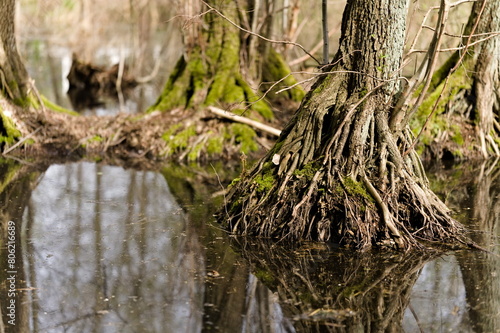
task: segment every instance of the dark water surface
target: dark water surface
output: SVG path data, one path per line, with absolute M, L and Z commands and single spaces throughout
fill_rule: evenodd
M 3 322 L 0 332 L 379 332 L 500 332 L 500 261 L 498 256 L 478 251 L 463 251 L 441 255 L 417 253 L 354 253 L 317 244 L 304 244 L 294 248 L 252 240 L 230 238 L 213 224 L 212 212 L 222 201 L 222 197 L 213 198 L 211 194 L 221 189 L 213 179 L 214 170 L 192 172 L 173 166 L 167 166 L 160 172 L 140 171 L 83 162 L 36 169 L 4 160 L 0 165 L 0 222 L 2 226 L 0 261 L 0 299 Z M 435 188 L 475 231 L 475 240 L 493 252 L 499 254 L 500 192 L 499 167 L 487 164 L 479 166 L 463 166 L 430 171 Z M 9 256 L 9 221 L 14 225 L 15 251 Z M 12 275 L 15 282 L 15 298 L 8 294 Z M 16 305 L 13 312 L 7 307 L 12 301 Z M 8 259 L 13 257 L 16 262 L 10 268 Z

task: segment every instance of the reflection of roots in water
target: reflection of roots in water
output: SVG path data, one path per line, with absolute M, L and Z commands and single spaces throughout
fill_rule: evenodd
M 421 269 L 426 262 L 438 254 L 434 253 L 413 252 L 409 253 L 385 252 L 370 252 L 356 253 L 344 250 L 330 250 L 325 246 L 319 248 L 314 244 L 308 244 L 295 248 L 252 240 L 236 239 L 234 245 L 251 264 L 253 273 L 272 290 L 277 293 L 285 315 L 296 320 L 296 329 L 300 331 L 315 331 L 319 329 L 330 331 L 352 331 L 352 329 L 362 329 L 367 332 L 380 332 L 388 330 L 400 331 L 405 310 L 409 303 L 411 291 Z

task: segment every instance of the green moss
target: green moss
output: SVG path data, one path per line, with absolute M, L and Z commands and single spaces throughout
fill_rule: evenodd
M 225 20 L 218 19 L 211 22 L 211 26 L 209 42 L 206 50 L 206 54 L 209 60 L 213 65 L 208 71 L 213 77 L 213 81 L 210 87 L 204 105 L 216 105 L 217 102 L 225 100 L 224 93 L 235 86 L 235 76 L 239 70 L 239 62 L 240 40 L 238 31 Z M 237 15 L 236 10 L 229 10 L 225 13 L 231 17 Z
M 246 154 L 250 152 L 258 150 L 258 146 L 255 140 L 256 136 L 256 132 L 250 127 L 244 124 L 235 123 L 230 125 L 229 130 L 230 135 L 235 139 L 236 143 L 239 143 L 241 148 L 240 147 L 241 152 Z
M 223 145 L 224 139 L 222 135 L 218 135 L 212 134 L 208 139 L 206 143 L 206 150 L 209 155 L 219 154 L 223 152 Z
M 280 54 L 271 48 L 269 51 L 267 58 L 263 65 L 263 81 L 269 82 L 273 82 L 284 79 L 278 85 L 274 86 L 268 95 L 271 99 L 276 96 L 276 92 L 284 88 L 290 87 L 297 84 L 297 82 L 293 75 L 291 75 L 291 69 Z M 300 101 L 304 98 L 305 93 L 301 86 L 299 85 L 280 93 L 280 95 L 288 99 L 292 99 L 294 101 Z
M 7 186 L 13 181 L 18 174 L 18 170 L 22 168 L 22 164 L 17 163 L 10 159 L 6 159 L 0 158 L 0 168 L 2 171 L 2 177 L 0 177 L 0 193 L 4 191 Z
M 308 181 L 312 180 L 312 179 L 318 170 L 320 166 L 319 165 L 316 161 L 312 161 L 308 163 L 301 169 L 296 169 L 293 174 L 299 178 L 306 177 L 304 178 Z
M 0 144 L 3 143 L 13 144 L 21 135 L 20 131 L 17 129 L 14 123 L 10 117 L 6 116 L 1 108 L 0 109 L 0 118 L 1 122 L 0 127 Z
M 460 57 L 459 53 L 455 52 L 439 69 L 435 71 L 432 78 L 430 88 L 429 86 L 429 91 L 432 91 L 436 89 L 438 85 L 440 85 L 445 79 L 448 75 L 450 71 L 456 64 Z
M 102 142 L 104 141 L 104 137 L 103 139 L 100 135 L 94 135 L 93 137 L 89 139 L 89 142 Z
M 186 92 L 190 82 L 190 73 L 186 70 L 187 64 L 183 56 L 181 56 L 169 78 L 156 102 L 146 111 L 151 112 L 157 110 L 163 111 L 171 109 L 178 106 L 186 106 L 187 102 L 187 96 Z
M 242 87 L 236 84 L 236 80 L 233 78 L 229 78 L 230 82 L 228 82 L 225 86 L 223 94 L 223 101 L 230 104 L 235 103 L 244 103 L 246 99 L 245 98 L 245 93 Z
M 182 126 L 182 124 L 177 124 L 170 127 L 161 137 L 166 141 L 168 149 L 169 149 L 168 153 L 174 153 L 175 151 L 184 149 L 188 147 L 189 142 L 190 138 L 196 135 L 196 131 L 194 126 L 190 126 L 176 133 Z
M 265 270 L 261 269 L 256 269 L 253 273 L 259 280 L 259 281 L 263 283 L 267 286 L 272 286 L 276 284 L 275 278 L 274 278 L 273 274 Z
M 94 135 L 93 137 L 86 140 L 84 144 L 83 142 L 81 145 L 81 147 L 86 148 L 88 144 L 90 144 L 94 142 L 103 142 L 104 140 L 104 138 L 99 135 Z
M 170 126 L 167 130 L 162 136 L 162 137 L 165 141 L 170 140 L 173 135 L 182 127 L 182 124 L 177 124 Z
M 189 139 L 197 134 L 196 133 L 194 126 L 190 126 L 182 131 L 175 135 L 171 141 L 172 147 L 177 148 L 184 148 L 188 147 Z
M 491 134 L 494 139 L 494 140 L 499 147 L 500 147 L 500 137 L 495 133 L 493 133 Z
M 462 90 L 470 90 L 472 80 L 467 73 L 468 62 L 462 65 L 451 75 L 445 88 L 443 80 L 438 84 L 438 78 L 443 78 L 444 73 L 448 73 L 450 69 L 449 67 L 455 63 L 449 59 L 450 63 L 445 64 L 433 78 L 433 82 L 430 87 L 437 85 L 434 89 L 430 90 L 429 96 L 425 99 L 414 117 L 410 121 L 410 126 L 415 135 L 418 134 L 430 115 L 431 115 L 425 131 L 421 134 L 420 142 L 425 145 L 430 144 L 435 137 L 440 133 L 447 131 L 452 133 L 453 140 L 458 144 L 463 145 L 463 140 L 459 128 L 451 126 L 447 120 L 440 115 L 444 113 L 451 100 Z
M 229 185 L 227 186 L 231 187 L 233 186 L 240 181 L 241 181 L 241 178 L 238 177 L 238 178 L 233 179 Z
M 265 172 L 258 175 L 254 178 L 254 183 L 257 184 L 257 192 L 261 193 L 263 192 L 267 192 L 273 187 L 274 183 L 274 177 L 271 170 L 267 172 Z
M 452 133 L 451 139 L 456 143 L 461 146 L 465 143 L 465 141 L 462 135 L 460 127 L 456 125 L 452 125 L 451 128 L 453 132 Z
M 254 92 L 250 86 L 245 82 L 240 75 L 236 75 L 236 83 L 242 88 L 245 95 L 245 98 L 248 103 L 250 103 L 250 108 L 255 111 L 259 114 L 266 120 L 270 120 L 274 119 L 274 115 L 268 103 Z
M 362 197 L 370 201 L 373 201 L 373 199 L 367 192 L 364 185 L 360 182 L 358 182 L 349 177 L 345 177 L 343 183 L 345 189 L 349 195 L 354 196 Z
M 454 156 L 460 159 L 461 158 L 463 157 L 463 152 L 460 150 L 456 150 L 452 152 L 453 156 Z
M 77 112 L 67 109 L 52 102 L 42 95 L 41 98 L 43 103 L 45 107 L 51 110 L 56 112 L 63 113 L 75 116 L 78 116 L 79 114 Z
M 190 150 L 187 156 L 189 162 L 195 162 L 199 157 L 201 152 L 204 148 L 206 146 L 202 143 L 200 143 L 196 145 L 191 149 Z

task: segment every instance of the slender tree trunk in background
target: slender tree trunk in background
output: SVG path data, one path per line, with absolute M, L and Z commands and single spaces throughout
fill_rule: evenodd
M 500 1 L 481 0 L 474 3 L 471 14 L 460 46 L 467 46 L 475 42 L 482 41 L 472 46 L 455 52 L 434 76 L 427 100 L 422 105 L 412 127 L 420 131 L 430 114 L 430 119 L 422 134 L 422 141 L 425 145 L 424 158 L 485 158 L 489 156 L 500 156 L 500 36 L 494 36 L 500 29 Z
M 289 240 L 306 239 L 330 241 L 362 248 L 378 245 L 405 248 L 418 245 L 417 239 L 433 241 L 455 238 L 461 228 L 449 215 L 447 208 L 430 189 L 418 156 L 411 147 L 412 137 L 406 124 L 400 124 L 394 130 L 389 127 L 389 121 L 399 88 L 399 73 L 404 43 L 408 1 L 355 1 L 348 1 L 344 12 L 339 50 L 332 63 L 331 70 L 315 83 L 292 120 L 286 127 L 273 149 L 246 175 L 230 189 L 225 210 L 220 212 L 220 219 L 227 229 L 236 234 L 253 235 Z
M 0 0 L 0 35 L 2 46 L 0 53 L 0 89 L 3 94 L 10 99 L 19 103 L 26 99 L 28 94 L 29 78 L 27 71 L 19 54 L 17 48 L 15 34 L 15 0 Z
M 291 41 L 295 42 L 298 37 L 299 17 L 300 9 L 300 0 L 284 0 L 284 1 L 282 6 L 288 10 L 284 10 L 283 17 L 284 24 L 283 25 L 283 36 L 284 40 Z M 288 44 L 283 47 L 282 54 L 286 59 L 293 45 Z
M 475 105 L 474 112 L 472 116 L 474 121 L 478 123 L 478 130 L 481 143 L 481 150 L 484 156 L 493 155 L 500 156 L 500 50 L 500 36 L 496 36 L 480 44 L 477 51 L 477 58 L 473 74 L 473 80 L 472 91 L 475 96 Z M 500 2 L 484 0 L 474 3 L 471 21 L 475 18 L 476 15 L 480 15 L 478 29 L 478 33 L 498 33 L 500 30 Z M 480 14 L 484 1 L 486 2 L 484 8 L 482 15 Z

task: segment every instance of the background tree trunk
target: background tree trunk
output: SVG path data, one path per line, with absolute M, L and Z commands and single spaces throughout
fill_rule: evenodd
M 150 110 L 167 110 L 177 107 L 189 108 L 210 105 L 225 105 L 235 109 L 249 109 L 255 111 L 262 119 L 271 120 L 273 115 L 269 106 L 253 89 L 249 83 L 254 82 L 255 86 L 261 82 L 253 80 L 262 78 L 271 81 L 276 81 L 290 74 L 290 70 L 279 55 L 271 51 L 268 43 L 261 43 L 256 36 L 239 30 L 232 23 L 251 31 L 254 22 L 259 19 L 259 12 L 255 12 L 251 2 L 243 3 L 233 0 L 207 1 L 210 8 L 189 2 L 183 4 L 181 8 L 189 18 L 185 23 L 184 37 L 185 53 L 178 62 L 166 85 L 162 94 Z M 290 91 L 287 96 L 299 100 L 303 97 L 302 88 L 298 87 Z M 267 34 L 272 30 L 271 16 L 266 19 Z M 291 85 L 297 82 L 291 77 L 284 82 Z
M 221 212 L 221 218 L 228 229 L 234 233 L 256 235 L 281 239 L 310 239 L 335 242 L 362 248 L 374 245 L 408 247 L 418 244 L 416 238 L 434 241 L 455 237 L 459 229 L 457 224 L 448 214 L 448 210 L 429 188 L 420 160 L 411 146 L 412 137 L 405 122 L 396 127 L 404 130 L 390 129 L 389 122 L 396 94 L 399 90 L 399 74 L 404 42 L 408 1 L 400 0 L 389 3 L 378 1 L 348 1 L 344 12 L 340 48 L 329 71 L 316 82 L 292 120 L 286 127 L 273 149 L 241 180 L 232 187 L 227 200 L 226 211 Z
M 499 123 L 500 105 L 500 38 L 497 34 L 500 29 L 500 2 L 482 0 L 474 3 L 468 23 L 464 31 L 464 36 L 460 46 L 468 48 L 457 50 L 436 73 L 433 78 L 429 95 L 420 108 L 412 126 L 416 131 L 420 131 L 429 116 L 429 122 L 421 134 L 425 159 L 438 158 L 450 159 L 485 158 L 489 156 L 500 156 L 500 127 Z
M 0 0 L 0 36 L 2 44 L 2 50 L 0 50 L 0 88 L 5 96 L 18 103 L 24 101 L 28 95 L 28 91 L 29 77 L 17 49 L 15 34 L 15 0 Z
M 184 23 L 184 39 L 185 53 L 178 61 L 159 98 L 149 111 L 163 111 L 175 109 L 199 110 L 207 106 L 221 107 L 261 122 L 274 122 L 279 126 L 268 101 L 277 89 L 295 84 L 289 68 L 278 54 L 266 43 L 262 43 L 251 29 L 255 28 L 260 17 L 262 5 L 259 1 L 239 1 L 233 0 L 215 1 L 211 0 L 202 5 L 197 1 L 188 1 L 180 4 L 183 17 L 188 17 Z M 197 160 L 225 155 L 255 152 L 261 147 L 255 131 L 247 125 L 213 121 L 213 115 L 208 116 L 201 111 L 187 114 L 185 122 L 168 129 L 165 138 L 170 147 L 165 153 L 169 155 L 177 155 L 180 159 Z M 273 82 L 284 79 L 270 91 L 265 98 L 252 87 L 258 87 L 261 79 Z M 286 98 L 298 101 L 303 97 L 302 88 L 296 87 L 280 94 Z M 181 147 L 172 143 L 170 139 L 180 135 L 189 137 L 185 144 Z M 272 22 L 270 15 L 261 29 L 270 33 Z M 266 1 L 266 8 L 272 8 L 271 1 Z M 242 27 L 245 31 L 238 29 L 235 25 Z M 266 90 L 270 85 L 262 85 Z M 267 59 L 263 52 L 268 53 Z

